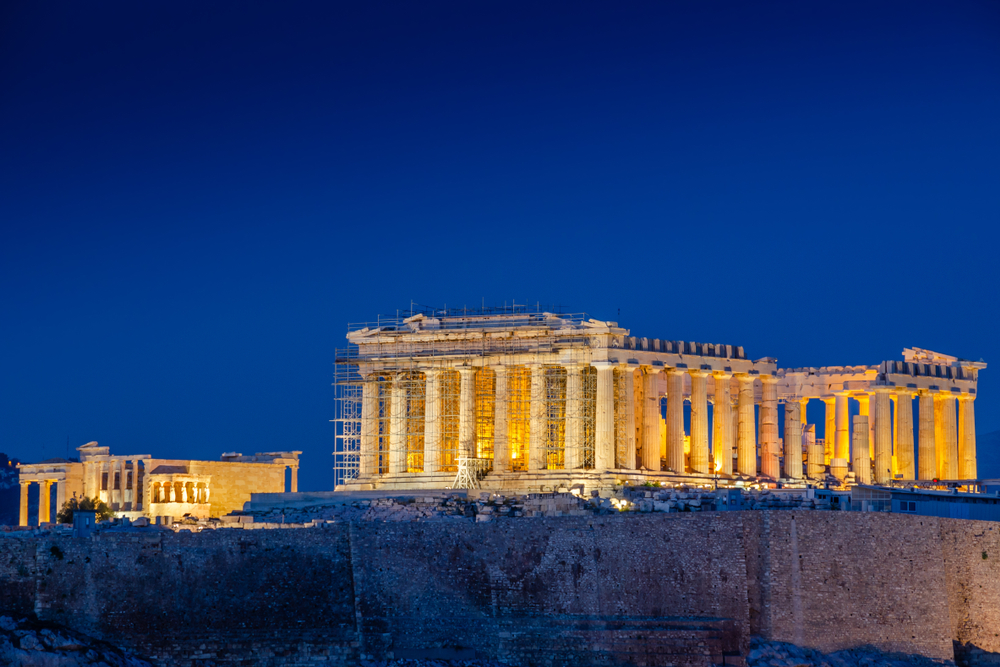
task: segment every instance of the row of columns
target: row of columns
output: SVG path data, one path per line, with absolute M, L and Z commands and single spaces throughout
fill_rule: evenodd
M 28 511 L 28 504 L 30 485 L 36 483 L 39 488 L 38 523 L 40 524 L 52 521 L 51 493 L 52 484 L 56 484 L 57 504 L 56 511 L 60 510 L 65 498 L 64 483 L 57 480 L 35 480 L 31 481 L 20 481 L 19 526 L 27 526 L 29 518 Z
M 176 481 L 172 482 L 154 482 L 151 491 L 152 503 L 181 503 L 208 504 L 210 497 L 210 489 L 205 485 L 200 483 Z
M 874 481 L 879 484 L 888 484 L 896 472 L 904 479 L 975 479 L 977 474 L 973 395 L 921 390 L 916 392 L 919 402 L 919 420 L 917 432 L 917 466 L 915 470 L 912 404 L 914 392 L 891 387 L 876 387 L 873 395 L 858 395 L 860 410 L 854 420 L 852 449 L 852 435 L 849 431 L 848 393 L 840 393 L 833 397 L 823 399 L 826 405 L 826 440 L 823 463 L 829 464 L 832 459 L 851 460 L 857 480 L 868 479 L 874 461 Z M 801 427 L 808 399 L 800 399 L 801 406 L 795 401 L 786 402 L 785 444 L 786 476 L 795 477 L 800 468 L 801 449 L 793 445 L 801 441 Z M 892 402 L 896 402 L 894 425 L 892 416 Z M 892 461 L 894 450 L 896 457 L 895 470 Z
M 656 375 L 666 373 L 666 469 L 685 473 L 684 375 L 691 375 L 691 449 L 687 463 L 692 472 L 758 475 L 754 385 L 756 376 L 737 372 L 738 392 L 734 402 L 730 392 L 732 373 L 641 366 L 638 380 L 630 367 L 596 362 L 595 469 L 661 469 L 659 398 Z M 919 470 L 914 471 L 912 408 L 913 392 L 878 386 L 872 396 L 859 396 L 860 414 L 854 420 L 854 472 L 869 476 L 873 460 L 876 483 L 889 483 L 895 471 L 907 479 L 972 479 L 976 477 L 974 416 L 972 396 L 960 394 L 957 424 L 952 394 L 920 391 Z M 851 439 L 847 392 L 826 399 L 826 446 L 815 445 L 815 426 L 805 424 L 808 398 L 786 402 L 783 451 L 779 451 L 777 378 L 763 374 L 759 424 L 760 474 L 772 478 L 820 477 L 832 459 L 851 460 Z M 567 364 L 566 374 L 565 468 L 572 469 L 583 466 L 583 364 Z M 528 471 L 546 468 L 545 367 L 530 364 Z M 424 470 L 435 471 L 442 467 L 441 369 L 425 370 Z M 460 368 L 458 455 L 475 456 L 475 368 Z M 510 450 L 507 435 L 508 368 L 500 366 L 495 371 L 494 471 L 509 471 Z M 395 473 L 406 472 L 405 385 L 394 383 L 390 397 L 389 471 Z M 377 436 L 377 387 L 365 381 L 362 394 L 362 445 L 361 476 L 376 474 L 374 454 Z M 713 447 L 717 470 L 710 470 L 707 383 L 710 375 L 714 382 Z M 626 370 L 619 392 L 619 410 L 625 410 L 625 427 L 616 434 L 614 370 Z M 641 424 L 635 424 L 634 381 L 642 382 Z M 803 469 L 803 445 L 808 453 L 809 469 Z M 896 424 L 892 424 L 892 401 L 896 402 Z M 891 465 L 895 440 L 896 470 Z M 636 461 L 636 443 L 641 455 Z

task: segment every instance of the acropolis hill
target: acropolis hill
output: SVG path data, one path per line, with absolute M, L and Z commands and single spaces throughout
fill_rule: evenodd
M 602 665 L 748 665 L 751 641 L 779 641 L 826 652 L 862 647 L 966 665 L 1000 664 L 1000 522 L 965 519 L 998 516 L 998 496 L 979 493 L 973 407 L 982 363 L 909 347 L 900 360 L 865 366 L 783 369 L 770 357 L 751 359 L 741 346 L 636 338 L 615 322 L 542 312 L 423 313 L 349 327 L 349 349 L 337 352 L 336 491 L 296 493 L 299 450 L 225 454 L 222 461 L 178 461 L 112 453 L 94 442 L 80 447 L 81 460 L 26 465 L 25 488 L 32 479 L 49 495 L 84 490 L 110 502 L 123 518 L 96 526 L 0 530 L 0 618 L 32 615 L 129 649 L 159 665 L 343 666 L 397 659 L 492 660 L 516 667 Z M 966 514 L 932 514 L 935 503 Z M 20 522 L 28 523 L 26 493 Z
M 505 310 L 498 312 L 431 311 L 349 327 L 349 348 L 338 353 L 340 411 L 338 415 L 337 482 L 345 489 L 407 489 L 478 485 L 499 491 L 536 492 L 580 484 L 593 490 L 624 483 L 698 484 L 708 481 L 779 482 L 790 485 L 940 482 L 939 486 L 976 487 L 977 473 L 974 407 L 978 374 L 986 365 L 913 347 L 903 351 L 903 359 L 874 365 L 781 369 L 773 357 L 750 358 L 741 346 L 634 337 L 618 324 L 577 315 Z M 808 417 L 810 402 L 823 406 L 822 440 Z M 857 403 L 857 414 L 850 419 L 850 404 Z M 913 420 L 916 396 L 919 418 Z

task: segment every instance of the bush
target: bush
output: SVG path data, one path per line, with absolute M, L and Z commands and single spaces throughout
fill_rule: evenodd
M 73 518 L 75 511 L 79 510 L 96 512 L 96 520 L 99 521 L 112 518 L 115 514 L 106 504 L 98 498 L 86 498 L 78 499 L 74 497 L 64 503 L 57 515 L 57 523 L 73 523 Z

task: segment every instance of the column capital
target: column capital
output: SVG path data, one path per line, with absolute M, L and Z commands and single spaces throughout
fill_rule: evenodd
M 883 393 L 892 393 L 895 387 L 883 386 L 877 386 L 874 388 L 876 394 Z
M 658 367 L 660 366 L 642 365 L 640 367 L 641 372 L 645 375 L 655 375 L 663 371 L 667 371 L 668 372 L 672 370 L 677 371 L 681 369 Z
M 711 375 L 711 371 L 700 369 L 689 369 L 688 372 L 692 377 L 707 377 Z
M 733 373 L 725 371 L 712 371 L 712 375 L 716 378 L 721 379 L 729 379 L 733 377 Z
M 588 365 L 592 366 L 599 371 L 617 368 L 620 364 L 608 361 L 593 361 Z
M 436 376 L 441 374 L 442 369 L 434 367 L 427 367 L 429 368 L 417 369 L 421 372 L 425 374 L 425 376 Z
M 967 392 L 962 392 L 955 397 L 961 401 L 975 401 L 975 395 Z
M 759 376 L 763 384 L 774 384 L 778 382 L 778 378 L 776 376 L 768 374 L 762 374 Z
M 476 371 L 475 367 L 462 366 L 454 368 L 461 374 L 472 374 Z
M 588 364 L 582 362 L 576 361 L 571 362 L 560 363 L 560 366 L 567 370 L 567 373 L 571 371 L 576 372 L 582 371 Z

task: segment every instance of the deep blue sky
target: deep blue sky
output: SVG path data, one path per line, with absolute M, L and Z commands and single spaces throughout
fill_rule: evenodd
M 578 2 L 3 3 L 0 20 L 0 450 L 29 461 L 51 457 L 94 438 L 117 452 L 184 458 L 284 448 L 304 450 L 303 489 L 328 488 L 332 477 L 332 362 L 348 323 L 419 303 L 452 306 L 542 301 L 618 321 L 638 336 L 744 344 L 752 357 L 775 356 L 782 366 L 877 363 L 913 345 L 986 361 L 976 408 L 980 434 L 1000 429 L 1000 354 L 997 346 L 1000 215 L 1000 4 L 993 2 L 588 3 Z

